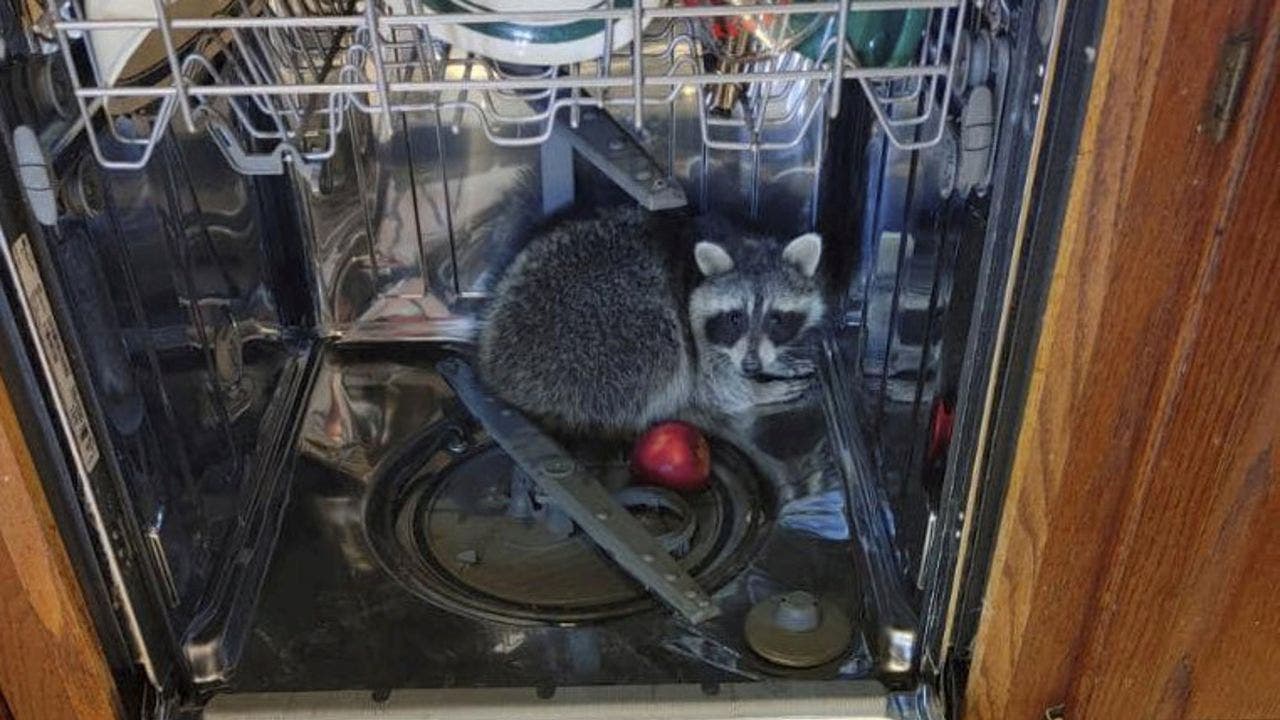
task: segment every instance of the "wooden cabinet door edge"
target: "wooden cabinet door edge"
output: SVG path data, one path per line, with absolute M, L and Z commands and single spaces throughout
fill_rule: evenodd
M 6 385 L 0 377 L 0 720 L 111 720 L 122 715 L 116 689 L 94 631 L 43 490 L 16 419 Z

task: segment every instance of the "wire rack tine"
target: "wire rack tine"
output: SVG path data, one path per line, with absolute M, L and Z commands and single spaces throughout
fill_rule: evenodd
M 643 22 L 643 10 L 644 0 L 631 0 L 632 14 L 632 80 L 634 127 L 637 131 L 643 130 L 644 103 L 644 71 L 642 34 Z M 606 47 L 606 58 L 611 51 L 612 47 Z
M 842 41 L 836 43 L 836 55 L 833 63 L 832 74 L 831 100 L 830 117 L 835 118 L 838 114 L 841 101 L 841 94 L 842 80 L 845 64 L 845 51 L 846 43 Z M 849 0 L 841 0 L 836 17 L 836 37 L 844 38 L 847 26 L 849 9 Z
M 196 128 L 188 99 L 179 59 L 173 39 L 168 16 L 163 0 L 153 0 L 152 4 L 158 23 L 159 30 L 166 53 L 166 58 L 171 75 L 172 83 L 181 112 L 183 118 L 188 130 L 194 132 Z
M 367 31 L 371 47 L 370 49 L 375 67 L 375 80 L 377 87 L 384 119 L 389 127 L 391 123 L 391 99 L 388 80 L 386 74 L 383 45 L 378 22 L 378 2 L 368 1 L 365 4 L 365 14 L 368 24 Z

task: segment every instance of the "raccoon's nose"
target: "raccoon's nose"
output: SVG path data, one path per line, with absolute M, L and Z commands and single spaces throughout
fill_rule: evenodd
M 741 364 L 742 370 L 745 375 L 752 376 L 759 374 L 762 369 L 761 361 L 758 356 L 751 354 L 744 358 Z

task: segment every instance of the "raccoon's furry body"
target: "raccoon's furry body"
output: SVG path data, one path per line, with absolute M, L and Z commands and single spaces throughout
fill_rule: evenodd
M 802 393 L 813 365 L 789 346 L 821 321 L 824 307 L 814 274 L 821 245 L 816 236 L 804 236 L 783 247 L 773 238 L 744 235 L 725 222 L 692 224 L 691 219 L 660 218 L 637 209 L 614 209 L 559 217 L 535 231 L 495 285 L 479 344 L 479 368 L 486 383 L 507 401 L 553 429 L 578 434 L 619 436 L 637 432 L 657 420 L 679 416 L 694 408 L 709 413 L 736 413 L 757 404 L 786 401 Z
M 689 340 L 679 308 L 682 289 L 662 249 L 653 242 L 648 220 L 638 210 L 555 222 L 536 235 L 518 255 L 496 285 L 480 342 L 480 369 L 485 381 L 510 403 L 542 421 L 567 430 L 620 434 L 678 411 L 689 395 L 691 384 Z

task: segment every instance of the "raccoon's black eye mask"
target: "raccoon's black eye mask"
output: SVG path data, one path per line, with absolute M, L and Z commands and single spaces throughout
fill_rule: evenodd
M 748 318 L 742 310 L 733 310 L 715 314 L 705 321 L 705 331 L 708 342 L 722 346 L 733 346 L 748 330 Z M 765 318 L 763 330 L 768 339 L 777 346 L 793 341 L 803 328 L 807 316 L 800 312 L 772 311 Z
M 780 345 L 791 341 L 798 335 L 804 324 L 806 317 L 805 313 L 797 312 L 771 311 L 766 318 L 765 331 L 770 341 L 776 345 Z
M 705 329 L 707 340 L 713 344 L 723 346 L 732 346 L 744 335 L 747 329 L 747 319 L 745 313 L 739 309 L 715 314 L 706 320 Z

